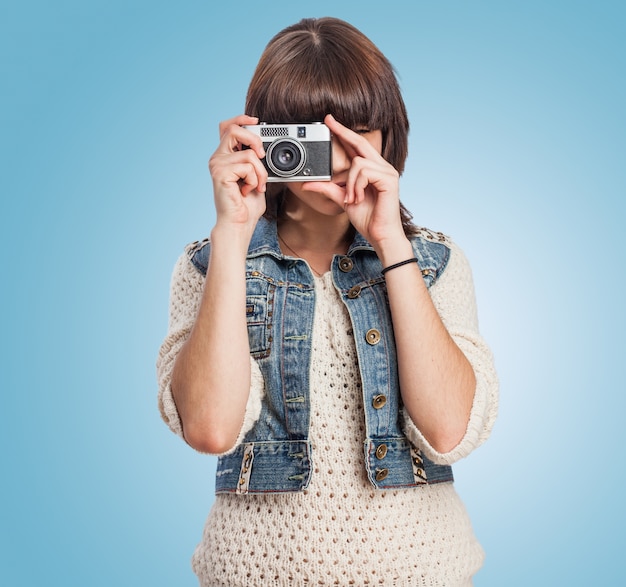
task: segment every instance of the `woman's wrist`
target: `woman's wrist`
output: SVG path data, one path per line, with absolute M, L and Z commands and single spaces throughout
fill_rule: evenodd
M 222 250 L 228 254 L 241 255 L 246 256 L 254 229 L 246 225 L 239 224 L 223 223 L 218 222 L 213 228 L 211 232 L 211 244 L 212 250 Z
M 413 256 L 408 258 L 404 260 L 385 267 L 380 271 L 383 276 L 390 271 L 394 270 L 409 264 L 418 262 L 417 258 Z
M 403 234 L 396 238 L 381 241 L 375 245 L 375 249 L 383 267 L 389 267 L 410 258 L 414 257 L 414 252 L 411 244 L 407 237 Z

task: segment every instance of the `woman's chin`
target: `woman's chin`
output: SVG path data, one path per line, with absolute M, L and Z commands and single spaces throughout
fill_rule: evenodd
M 294 183 L 289 186 L 289 190 L 292 195 L 290 207 L 303 205 L 325 215 L 339 215 L 345 212 L 344 206 L 345 188 L 331 182 L 307 182 L 305 183 Z

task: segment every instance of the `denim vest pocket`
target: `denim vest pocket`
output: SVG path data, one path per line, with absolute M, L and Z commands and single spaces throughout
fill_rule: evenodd
M 247 289 L 246 296 L 246 317 L 251 355 L 256 359 L 267 357 L 270 353 L 272 342 L 272 330 L 274 310 L 274 302 L 275 286 L 264 279 L 256 271 L 256 275 L 248 275 L 246 285 Z

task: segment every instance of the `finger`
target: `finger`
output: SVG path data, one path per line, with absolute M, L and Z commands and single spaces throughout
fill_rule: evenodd
M 373 145 L 368 142 L 364 137 L 348 128 L 335 119 L 330 113 L 325 117 L 324 122 L 329 128 L 335 137 L 339 139 L 348 155 L 352 157 L 356 156 L 369 157 L 380 157 L 380 154 Z
M 258 124 L 258 118 L 245 115 L 239 115 L 225 121 L 220 122 L 219 127 L 219 131 L 220 137 L 221 139 L 227 129 L 233 125 L 241 126 L 246 125 L 253 125 Z
M 266 154 L 263 145 L 261 137 L 240 126 L 232 125 L 225 133 L 215 153 L 225 154 L 229 154 L 241 151 L 249 150 L 254 153 L 257 159 L 263 159 Z M 248 148 L 244 150 L 244 146 Z
M 245 151 L 240 154 L 244 156 L 248 155 L 247 160 L 244 161 L 242 169 L 247 173 L 243 176 L 239 176 L 244 185 L 242 186 L 241 195 L 246 195 L 253 190 L 257 190 L 259 192 L 265 192 L 266 190 L 267 179 L 268 175 L 265 167 L 259 159 L 248 151 Z
M 357 177 L 354 183 L 354 199 L 356 204 L 363 202 L 365 199 L 367 187 L 371 185 L 370 179 L 364 173 L 360 173 Z
M 256 185 L 253 183 L 246 183 L 244 181 L 240 189 L 242 196 L 245 197 L 249 195 L 254 192 L 260 193 L 264 193 L 266 189 L 261 189 L 260 183 Z
M 236 122 L 256 121 L 256 118 L 244 116 L 240 116 L 225 122 L 220 125 L 221 139 L 217 151 L 223 153 L 239 151 L 244 145 L 253 150 L 259 158 L 263 158 L 265 154 L 262 143 L 261 137 L 244 128 Z
M 358 203 L 364 201 L 368 194 L 373 189 L 375 193 L 397 193 L 398 179 L 398 174 L 391 166 L 379 164 L 375 161 L 361 157 L 354 157 L 346 182 L 346 201 L 349 203 Z
M 232 181 L 236 181 L 239 186 L 240 192 L 244 196 L 254 190 L 261 192 L 265 192 L 265 182 L 259 175 L 258 170 L 251 165 L 244 163 L 232 166 L 231 170 L 232 174 Z
M 346 204 L 354 204 L 363 201 L 366 187 L 371 183 L 370 173 L 367 165 L 368 161 L 361 157 L 355 157 L 352 162 L 351 168 L 346 181 Z
M 242 181 L 247 184 L 252 185 L 260 191 L 264 192 L 266 188 L 267 178 L 267 171 L 265 167 L 258 157 L 250 149 L 233 153 L 217 153 L 212 156 L 209 162 L 209 168 L 214 181 L 224 184 Z M 251 179 L 254 176 L 256 180 Z
M 305 182 L 301 185 L 303 190 L 318 193 L 326 196 L 340 206 L 344 207 L 346 190 L 335 183 L 326 181 L 318 182 L 313 181 L 311 182 Z

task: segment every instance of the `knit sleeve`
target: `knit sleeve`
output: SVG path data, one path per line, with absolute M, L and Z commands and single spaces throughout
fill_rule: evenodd
M 410 418 L 406 409 L 402 410 L 405 420 L 405 432 L 410 440 L 423 451 L 428 458 L 438 464 L 451 464 L 465 457 L 488 438 L 496 418 L 498 407 L 498 380 L 491 351 L 479 333 L 477 309 L 472 274 L 466 257 L 457 245 L 451 243 L 450 259 L 444 272 L 438 281 L 434 283 L 430 290 L 432 300 L 448 332 L 469 361 L 474 371 L 476 379 L 475 394 L 468 424 L 464 437 L 455 448 L 446 453 L 439 453 L 431 446 Z
M 178 260 L 174 268 L 171 281 L 170 292 L 168 332 L 160 348 L 156 364 L 158 387 L 158 407 L 162 418 L 174 433 L 184 438 L 182 424 L 171 389 L 171 380 L 174 363 L 177 356 L 192 330 L 200 305 L 205 279 L 191 263 L 187 255 L 183 254 Z M 248 431 L 253 427 L 261 412 L 261 403 L 264 392 L 264 381 L 259 367 L 256 361 L 250 356 L 251 368 L 251 386 L 243 423 L 233 450 L 239 445 Z

